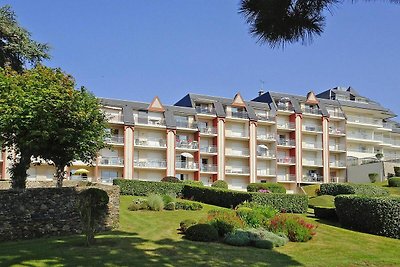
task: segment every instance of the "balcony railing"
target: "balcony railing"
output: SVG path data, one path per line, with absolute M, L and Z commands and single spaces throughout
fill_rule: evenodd
M 302 160 L 302 164 L 305 165 L 318 166 L 322 166 L 323 164 L 321 160 L 307 159 L 303 158 Z
M 276 135 L 274 134 L 258 134 L 257 137 L 257 139 L 262 140 L 276 140 Z
M 276 174 L 276 173 L 275 169 L 257 169 L 257 175 L 262 176 L 271 176 Z
M 100 165 L 124 165 L 124 161 L 123 158 L 115 157 L 101 157 L 100 160 Z
M 156 138 L 150 139 L 151 138 L 145 139 L 135 138 L 135 140 L 134 144 L 138 146 L 153 147 L 160 147 L 165 148 L 166 146 L 166 140 L 164 139 L 154 139 Z
M 286 164 L 295 164 L 295 159 L 296 158 L 287 156 L 283 157 L 279 156 L 278 158 L 277 156 L 277 163 Z
M 333 183 L 344 183 L 346 182 L 346 178 L 344 177 L 342 177 L 334 176 L 330 178 L 330 182 Z
M 370 148 L 348 148 L 347 151 L 351 152 L 366 153 L 374 153 L 374 149 Z
M 349 133 L 347 134 L 347 138 L 352 139 L 357 139 L 373 141 L 381 141 L 383 140 L 378 138 L 380 137 L 376 137 L 376 138 L 371 134 L 365 134 L 359 133 L 355 134 Z
M 213 135 L 217 134 L 217 129 L 214 127 L 201 127 L 203 128 L 199 128 L 200 133 L 204 134 L 208 134 Z
M 279 129 L 283 129 L 294 130 L 295 128 L 295 123 L 291 122 L 278 122 L 277 124 L 277 128 Z
M 227 113 L 228 117 L 236 118 L 247 119 L 248 119 L 248 115 L 247 112 L 240 112 L 232 111 Z
M 245 131 L 241 132 L 234 131 L 230 130 L 226 130 L 226 132 L 225 133 L 227 137 L 249 137 L 247 133 Z
M 296 176 L 293 174 L 278 174 L 277 177 L 277 181 L 284 182 L 290 181 L 291 182 L 295 182 L 296 180 Z
M 329 163 L 330 167 L 346 167 L 346 162 L 344 161 L 333 161 Z
M 109 136 L 111 137 L 107 137 L 103 140 L 107 143 L 116 144 L 123 144 L 124 142 L 124 137 L 122 136 Z
M 229 174 L 248 174 L 250 173 L 249 168 L 250 167 L 240 167 L 230 166 L 226 166 L 225 168 L 225 172 Z
M 317 115 L 321 115 L 322 113 L 320 109 L 319 108 L 317 109 L 305 107 L 303 108 L 302 109 L 303 113 L 308 114 Z
M 182 169 L 197 170 L 199 169 L 199 164 L 194 162 L 178 161 L 176 161 L 176 168 Z
M 330 134 L 343 135 L 346 133 L 344 129 L 342 128 L 337 128 L 329 127 L 329 132 Z
M 270 116 L 272 115 L 262 114 L 257 114 L 257 119 L 260 121 L 270 121 L 270 122 L 274 121 L 274 117 Z
M 166 161 L 152 160 L 134 160 L 134 167 L 138 167 L 155 168 L 166 168 Z
M 295 146 L 295 140 L 291 139 L 278 139 L 277 141 L 277 145 L 282 146 Z
M 196 122 L 180 121 L 177 120 L 176 122 L 176 126 L 179 128 L 186 128 L 193 129 L 197 129 L 197 124 Z
M 365 117 L 363 117 L 347 116 L 347 121 L 351 123 L 367 124 L 372 125 L 378 127 L 383 127 L 383 123 L 382 120 L 378 119 L 374 119 Z
M 262 157 L 270 158 L 274 158 L 275 156 L 275 154 L 269 151 L 257 151 L 257 156 Z
M 197 113 L 205 114 L 210 115 L 215 115 L 216 113 L 215 114 L 215 109 L 213 108 L 206 108 L 197 106 L 196 109 L 195 107 Z
M 203 147 L 200 147 L 200 152 L 205 153 L 217 153 L 217 146 L 207 146 Z
M 244 148 L 240 150 L 228 149 L 226 149 L 225 152 L 226 155 L 237 156 L 249 156 L 249 149 Z
M 322 175 L 316 174 L 312 174 L 310 175 L 303 175 L 302 180 L 302 182 L 323 182 L 323 180 L 324 180 Z
M 307 125 L 303 125 L 302 128 L 304 131 L 317 132 L 322 132 L 322 126 Z
M 107 113 L 106 111 L 105 115 L 108 122 L 112 122 L 119 123 L 123 122 L 123 119 L 122 114 L 115 114 Z
M 181 141 L 177 140 L 176 142 L 176 146 L 177 148 L 190 149 L 198 149 L 199 145 L 198 147 L 198 142 L 194 141 L 189 143 L 186 141 Z
M 346 149 L 344 144 L 330 144 L 329 146 L 329 150 L 332 151 L 345 151 Z
M 287 105 L 282 103 L 278 103 L 277 105 L 277 109 L 281 111 L 294 111 L 294 109 L 292 105 Z
M 158 126 L 165 126 L 165 120 L 162 118 L 154 118 L 142 117 L 138 116 L 140 117 L 135 117 L 135 124 L 151 125 Z
M 328 114 L 329 113 L 331 117 L 342 118 L 344 118 L 344 113 L 340 111 L 328 110 Z
M 201 164 L 201 172 L 217 172 L 217 165 L 213 164 Z
M 110 184 L 112 184 L 114 179 L 116 179 L 119 177 L 100 177 L 100 179 L 101 183 Z
M 322 149 L 322 144 L 316 143 L 302 142 L 302 146 L 303 148 L 318 149 Z

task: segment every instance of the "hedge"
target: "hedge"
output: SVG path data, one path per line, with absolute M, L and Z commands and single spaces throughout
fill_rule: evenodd
M 394 178 L 389 178 L 388 181 L 388 186 L 391 187 L 400 187 L 400 177 L 392 177 Z
M 259 190 L 268 190 L 272 192 L 273 193 L 281 193 L 285 194 L 286 192 L 286 190 L 284 186 L 280 184 L 276 183 L 250 183 L 247 187 L 247 191 L 250 192 L 259 192 Z
M 335 197 L 336 212 L 340 222 L 344 226 L 356 230 L 373 234 L 385 236 L 400 239 L 400 197 L 374 197 L 350 195 L 343 195 Z
M 185 185 L 182 192 L 184 197 L 208 204 L 229 208 L 233 208 L 245 201 L 252 201 L 262 205 L 270 206 L 280 211 L 299 213 L 306 213 L 308 206 L 308 197 L 304 195 L 287 194 L 265 193 L 259 193 L 243 192 L 220 189 L 205 187 L 187 186 Z
M 331 195 L 335 196 L 345 194 L 351 194 L 371 196 L 385 196 L 389 195 L 389 191 L 384 188 L 378 186 L 372 185 L 361 184 L 341 183 L 328 183 L 326 184 L 321 184 L 320 189 L 320 195 Z
M 152 193 L 164 195 L 162 194 L 170 194 L 172 193 L 177 194 L 181 192 L 184 185 L 183 183 L 156 182 L 150 181 L 129 180 L 125 179 L 114 179 L 113 182 L 114 185 L 118 185 L 120 188 L 120 193 L 123 195 L 128 195 L 145 196 Z
M 335 208 L 333 207 L 328 207 L 316 206 L 312 209 L 314 209 L 314 216 L 320 219 L 324 219 L 336 221 L 338 220 Z

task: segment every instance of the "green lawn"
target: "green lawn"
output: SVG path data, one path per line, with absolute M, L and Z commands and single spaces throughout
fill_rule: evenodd
M 7 266 L 146 266 L 303 266 L 400 266 L 400 260 L 398 256 L 400 245 L 400 240 L 392 239 L 355 232 L 320 223 L 315 238 L 307 243 L 290 243 L 283 247 L 272 250 L 242 247 L 234 247 L 218 243 L 202 243 L 183 240 L 176 230 L 181 220 L 189 218 L 198 219 L 204 217 L 207 211 L 214 207 L 205 205 L 205 209 L 200 212 L 188 211 L 165 211 L 159 212 L 143 211 L 131 212 L 126 209 L 133 197 L 121 196 L 121 214 L 120 229 L 98 236 L 96 245 L 89 248 L 83 246 L 83 238 L 79 236 L 56 238 L 47 238 L 25 241 L 1 243 L 0 248 L 0 266 Z

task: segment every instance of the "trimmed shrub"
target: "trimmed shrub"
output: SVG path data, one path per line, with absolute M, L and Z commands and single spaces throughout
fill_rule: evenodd
M 244 224 L 244 223 L 238 215 L 234 211 L 230 210 L 212 210 L 208 212 L 208 216 L 207 217 L 206 222 L 214 227 L 217 231 L 219 236 L 223 237 L 227 234 L 233 231 L 234 229 L 243 228 Z
M 234 246 L 250 246 L 251 242 L 251 240 L 249 232 L 245 230 L 239 229 L 238 229 L 233 232 L 229 233 L 226 237 L 225 236 L 224 243 Z
M 389 195 L 389 191 L 381 187 L 374 185 L 359 184 L 343 183 L 328 183 L 326 184 L 321 184 L 320 189 L 320 194 L 323 195 L 331 195 L 333 196 L 345 194 L 354 194 L 358 195 L 377 196 L 385 196 Z
M 288 241 L 288 238 L 282 234 L 278 235 L 263 229 L 250 229 L 248 230 L 238 229 L 228 234 L 224 240 L 225 243 L 235 246 L 252 246 L 260 248 L 271 249 L 274 247 L 284 246 Z
M 222 180 L 218 180 L 216 181 L 211 185 L 212 187 L 224 189 L 228 189 L 228 184 L 224 181 Z
M 278 211 L 268 206 L 263 206 L 253 202 L 245 202 L 242 204 L 238 205 L 237 209 L 236 211 L 240 218 L 244 221 L 246 225 L 250 227 L 255 228 L 263 227 L 267 225 L 270 218 L 274 217 L 278 212 Z
M 233 208 L 245 201 L 253 201 L 263 206 L 270 206 L 276 210 L 296 213 L 306 213 L 308 206 L 308 197 L 304 195 L 288 194 L 274 194 L 276 193 L 269 194 L 245 192 L 236 191 L 214 188 L 189 186 L 185 185 L 182 192 L 185 198 L 191 199 L 212 205 L 228 208 Z
M 185 233 L 188 228 L 198 223 L 196 222 L 198 221 L 196 221 L 192 219 L 187 219 L 185 220 L 180 222 L 180 228 L 179 228 L 182 233 Z
M 270 223 L 268 229 L 275 233 L 284 233 L 288 237 L 290 241 L 295 242 L 306 242 L 312 238 L 316 234 L 315 230 L 317 227 L 299 216 L 287 214 L 279 214 L 270 220 Z
M 174 202 L 171 202 L 167 203 L 164 207 L 165 210 L 175 210 L 176 209 L 175 204 Z
M 155 211 L 159 211 L 163 210 L 164 206 L 164 202 L 162 197 L 160 195 L 154 194 L 150 194 L 148 198 L 147 203 L 149 207 L 149 209 Z
M 193 211 L 200 210 L 204 207 L 199 203 L 193 202 L 189 202 L 177 201 L 175 203 L 175 208 L 178 210 L 189 210 Z
M 320 196 L 314 197 L 309 199 L 308 203 L 310 208 L 314 208 L 316 206 L 326 207 L 330 207 L 334 208 L 334 201 L 335 197 L 330 195 L 322 195 Z
M 320 219 L 324 219 L 329 220 L 336 221 L 338 220 L 336 212 L 336 209 L 333 207 L 324 207 L 316 206 L 312 209 L 314 209 L 314 216 Z
M 400 197 L 374 197 L 362 196 L 344 195 L 342 196 L 337 196 L 335 199 L 336 212 L 340 222 L 345 227 L 364 232 L 400 239 Z
M 368 175 L 371 183 L 375 183 L 377 180 L 379 176 L 379 174 L 377 173 L 369 173 Z
M 250 183 L 247 187 L 247 191 L 250 192 L 258 192 L 261 190 L 267 190 L 271 192 L 272 193 L 286 193 L 286 190 L 284 186 L 280 184 L 276 183 Z
M 187 185 L 200 186 L 204 186 L 203 182 L 202 181 L 186 180 L 182 182 Z
M 183 183 L 174 183 L 162 182 L 144 181 L 134 180 L 118 179 L 114 179 L 113 182 L 114 185 L 118 185 L 120 188 L 120 193 L 123 195 L 127 195 L 146 196 L 152 193 L 157 194 L 173 194 L 177 195 L 177 194 L 181 193 L 182 189 L 184 185 Z
M 396 177 L 400 177 L 400 167 L 394 167 L 394 173 Z
M 392 177 L 394 178 L 389 178 L 388 181 L 388 186 L 391 187 L 400 187 L 400 177 Z
M 218 239 L 218 233 L 217 231 L 212 225 L 208 224 L 196 224 L 192 226 L 191 226 L 186 230 L 185 234 L 186 238 L 193 241 L 210 242 L 217 241 Z
M 181 182 L 177 177 L 171 176 L 167 176 L 163 178 L 162 177 L 161 182 L 177 183 L 180 183 Z

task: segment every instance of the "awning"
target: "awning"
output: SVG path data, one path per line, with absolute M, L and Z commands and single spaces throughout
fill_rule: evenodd
M 87 174 L 91 171 L 89 171 L 85 169 L 79 169 L 77 170 L 73 173 L 77 175 L 82 174 Z
M 193 158 L 195 157 L 191 154 L 186 152 L 182 153 L 181 152 L 181 156 L 188 158 Z
M 258 147 L 265 149 L 269 150 L 267 149 L 269 148 L 265 145 L 261 144 L 262 145 L 258 145 Z

